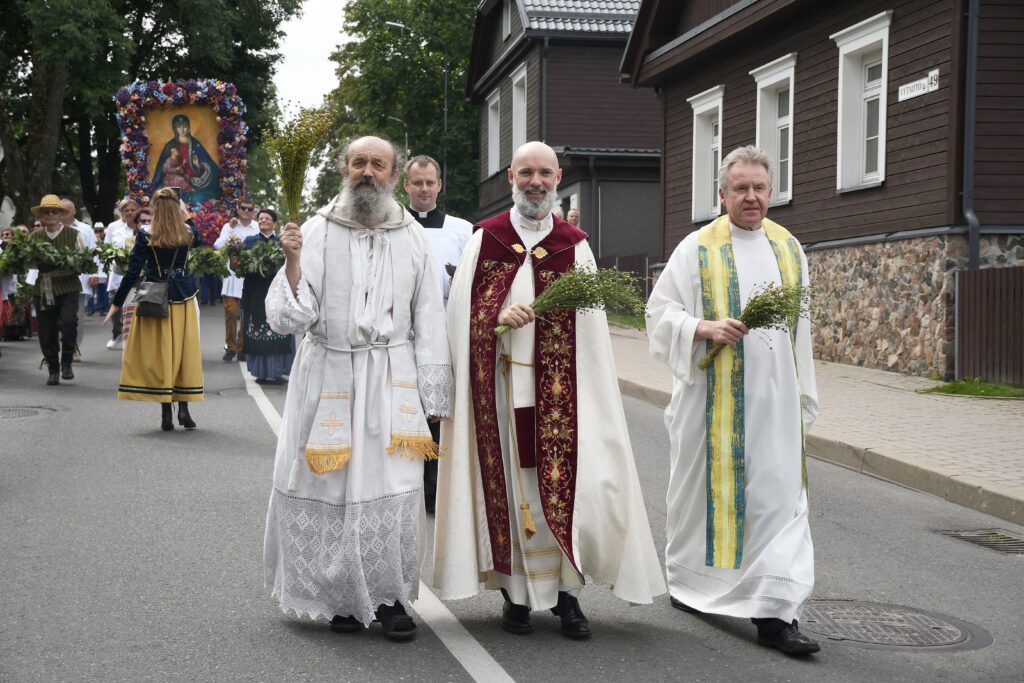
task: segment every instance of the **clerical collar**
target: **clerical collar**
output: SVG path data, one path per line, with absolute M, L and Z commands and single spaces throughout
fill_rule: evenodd
M 734 223 L 730 220 L 730 228 L 733 230 L 737 230 L 742 231 L 746 233 L 755 233 L 761 230 L 763 226 L 759 226 L 756 228 L 750 229 L 739 226 Z
M 424 212 L 415 210 L 410 207 L 406 207 L 413 216 L 424 228 L 435 229 L 439 229 L 443 228 L 445 217 L 445 213 L 435 206 L 432 210 Z
M 532 219 L 521 214 L 515 206 L 512 210 L 513 223 L 526 230 L 537 232 L 549 230 L 553 228 L 553 220 L 550 212 L 543 218 L 539 220 Z

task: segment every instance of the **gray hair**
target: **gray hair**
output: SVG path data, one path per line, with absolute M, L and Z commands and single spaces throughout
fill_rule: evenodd
M 436 171 L 438 179 L 441 180 L 441 168 L 438 162 L 428 155 L 417 155 L 408 160 L 408 161 L 404 166 L 404 171 L 407 177 L 412 166 L 419 166 L 424 167 L 429 166 L 433 166 Z
M 725 189 L 727 185 L 728 173 L 732 166 L 738 163 L 744 163 L 754 165 L 760 164 L 766 169 L 769 179 L 769 186 L 773 186 L 773 174 L 769 156 L 762 150 L 752 145 L 749 145 L 735 149 L 723 158 L 719 170 L 718 178 L 719 188 Z
M 383 140 L 390 145 L 393 155 L 393 173 L 397 173 L 399 169 L 403 166 L 405 162 L 404 155 L 393 141 L 383 136 L 378 136 L 358 135 L 346 139 L 343 146 L 337 161 L 337 169 L 344 175 L 348 162 L 348 152 L 351 144 L 360 139 L 367 137 L 377 137 Z

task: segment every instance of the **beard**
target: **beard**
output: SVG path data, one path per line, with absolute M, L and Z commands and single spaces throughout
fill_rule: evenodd
M 387 211 L 389 200 L 393 199 L 395 182 L 378 183 L 375 179 L 365 177 L 355 181 L 343 181 L 341 192 L 342 205 L 348 208 L 352 214 L 352 218 L 363 225 L 370 226 L 379 223 Z
M 550 191 L 545 191 L 545 196 L 539 200 L 532 200 L 528 198 L 525 191 L 521 190 L 517 187 L 513 186 L 512 194 L 513 202 L 519 213 L 534 220 L 540 220 L 549 214 L 558 201 L 557 187 Z M 531 190 L 544 188 L 527 188 Z

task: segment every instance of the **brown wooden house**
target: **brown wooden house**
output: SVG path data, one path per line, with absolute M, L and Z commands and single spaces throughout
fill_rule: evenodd
M 1019 189 L 1024 183 L 1024 4 L 1018 0 L 857 0 L 834 4 L 808 0 L 643 0 L 621 64 L 623 75 L 639 88 L 655 88 L 663 107 L 663 258 L 688 234 L 718 214 L 716 170 L 720 158 L 736 147 L 756 143 L 773 157 L 774 192 L 769 216 L 788 227 L 804 243 L 821 303 L 816 328 L 816 352 L 820 358 L 917 374 L 947 377 L 956 374 L 1024 383 L 1024 194 Z
M 467 82 L 467 97 L 479 106 L 481 145 L 478 218 L 493 215 L 512 207 L 507 171 L 514 149 L 528 140 L 542 140 L 556 149 L 564 172 L 559 191 L 563 209 L 579 208 L 595 254 L 602 258 L 659 256 L 661 251 L 660 174 L 661 106 L 652 91 L 638 91 L 620 82 L 619 64 L 640 0 L 485 0 L 477 6 L 473 46 Z

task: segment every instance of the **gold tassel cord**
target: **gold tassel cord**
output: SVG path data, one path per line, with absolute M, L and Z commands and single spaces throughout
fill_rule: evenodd
M 536 528 L 530 508 L 529 503 L 523 501 L 520 505 L 523 528 L 526 535 L 529 538 L 536 534 Z
M 527 501 L 520 466 L 518 445 L 514 420 L 514 410 L 512 406 L 510 369 L 512 364 L 531 367 L 529 364 L 514 361 L 508 356 L 501 356 L 503 373 L 505 382 L 506 398 L 506 406 L 509 417 L 510 457 L 514 464 L 522 502 L 520 508 L 524 534 L 528 539 L 533 537 L 536 533 L 536 528 L 530 508 L 529 502 Z
M 351 447 L 325 446 L 309 445 L 305 451 L 305 456 L 308 467 L 314 474 L 321 475 L 343 469 L 351 459 Z
M 385 451 L 390 455 L 398 454 L 403 457 L 410 460 L 435 460 L 439 458 L 438 447 L 429 434 L 422 436 L 415 436 L 397 433 L 393 433 L 391 442 Z

